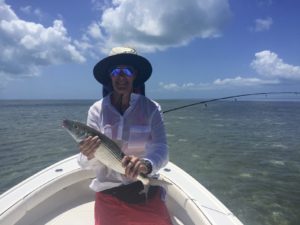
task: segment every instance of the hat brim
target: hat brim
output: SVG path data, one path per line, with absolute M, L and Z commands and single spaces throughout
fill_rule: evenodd
M 142 84 L 146 81 L 148 80 L 151 75 L 152 71 L 152 67 L 150 62 L 145 58 L 135 54 L 124 53 L 120 54 L 109 56 L 103 59 L 96 64 L 93 70 L 93 73 L 96 80 L 105 86 L 111 84 L 110 70 L 114 67 L 118 65 L 126 65 L 131 66 L 136 70 L 137 74 L 137 75 L 134 82 L 134 86 L 138 86 Z

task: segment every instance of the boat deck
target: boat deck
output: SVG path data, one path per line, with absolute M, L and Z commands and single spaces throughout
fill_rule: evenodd
M 85 180 L 79 184 L 78 183 L 64 189 L 54 195 L 50 197 L 45 201 L 39 204 L 39 206 L 32 209 L 26 212 L 26 214 L 14 225 L 30 225 L 34 224 L 53 225 L 69 224 L 76 225 L 94 225 L 94 192 L 88 189 L 88 183 L 90 181 Z M 180 225 L 184 224 L 179 219 L 172 215 L 173 225 Z M 82 196 L 77 194 L 79 193 L 86 193 Z M 62 203 L 62 199 L 65 201 Z
M 59 225 L 66 224 L 79 225 L 86 224 L 84 225 L 94 224 L 94 203 L 95 193 L 89 189 L 89 185 L 95 174 L 91 171 L 80 169 L 76 161 L 76 155 L 57 163 L 36 174 L 4 193 L 0 197 L 0 224 L 11 225 Z M 190 225 L 194 224 L 199 225 L 242 225 L 242 223 L 214 196 L 198 182 L 174 164 L 170 163 L 161 172 L 162 177 L 172 184 L 167 186 L 167 194 L 166 203 L 172 220 L 174 225 L 180 225 L 185 224 Z
M 59 212 L 54 215 L 49 215 L 50 220 L 46 221 L 43 217 L 40 221 L 36 221 L 36 224 L 54 225 L 63 224 L 68 224 L 70 221 L 70 224 L 75 225 L 84 225 L 82 224 L 89 225 L 94 225 L 94 216 L 93 218 L 94 212 L 93 214 L 94 201 L 89 201 L 91 202 L 84 203 L 80 205 L 74 207 L 67 210 L 63 210 L 63 212 Z

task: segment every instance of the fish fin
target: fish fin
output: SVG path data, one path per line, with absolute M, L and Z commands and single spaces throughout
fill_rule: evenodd
M 160 174 L 157 174 L 153 176 L 149 177 L 145 175 L 141 174 L 140 174 L 138 178 L 143 184 L 145 186 L 150 186 L 148 185 L 155 186 L 160 186 L 165 187 L 173 184 L 170 181 L 166 180 L 164 176 Z
M 172 183 L 164 178 L 165 177 L 159 174 L 157 175 L 156 175 L 152 177 L 148 177 L 149 180 L 149 184 L 153 186 L 157 186 L 168 187 L 166 186 L 172 185 Z

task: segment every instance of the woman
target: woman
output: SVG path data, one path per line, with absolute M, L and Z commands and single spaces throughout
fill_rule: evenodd
M 96 172 L 97 176 L 92 182 L 90 186 L 96 193 L 95 210 L 95 225 L 134 224 L 159 224 L 163 225 L 172 224 L 164 201 L 164 192 L 162 188 L 158 187 L 150 187 L 148 195 L 141 194 L 143 187 L 142 183 L 136 180 L 137 174 L 153 175 L 168 162 L 168 152 L 165 131 L 159 104 L 136 92 L 144 87 L 144 83 L 151 75 L 152 71 L 152 67 L 149 61 L 144 57 L 137 55 L 136 51 L 131 48 L 117 47 L 112 49 L 110 56 L 103 59 L 94 67 L 94 75 L 97 81 L 101 83 L 106 90 L 112 90 L 107 96 L 92 105 L 88 113 L 87 124 L 88 125 L 100 131 L 118 143 L 126 156 L 122 159 L 122 164 L 125 169 L 125 175 L 122 175 L 108 168 L 95 159 L 94 154 L 95 150 L 101 143 L 98 137 L 89 137 L 79 145 L 80 151 L 78 163 L 84 168 L 93 168 Z

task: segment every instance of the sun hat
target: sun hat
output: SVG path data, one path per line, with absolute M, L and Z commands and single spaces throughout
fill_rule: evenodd
M 132 48 L 128 47 L 114 47 L 111 51 L 108 57 L 105 58 L 98 62 L 93 69 L 93 73 L 96 80 L 105 86 L 111 84 L 110 71 L 116 66 L 121 65 L 125 65 L 132 66 L 137 72 L 135 81 L 134 82 L 134 86 L 136 87 L 142 84 L 147 80 L 148 80 L 151 75 L 152 71 L 152 67 L 150 62 L 145 58 L 137 54 L 136 50 Z

